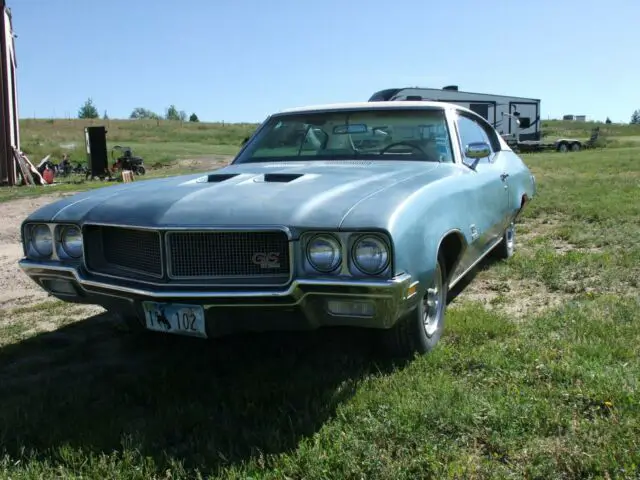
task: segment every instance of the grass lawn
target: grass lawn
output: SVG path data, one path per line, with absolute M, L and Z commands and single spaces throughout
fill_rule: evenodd
M 215 343 L 163 337 L 147 345 L 114 325 L 109 315 L 98 312 L 88 318 L 82 309 L 55 301 L 1 311 L 0 326 L 0 477 L 15 479 L 58 478 L 193 478 L 268 479 L 565 478 L 639 478 L 640 465 L 640 146 L 561 154 L 534 154 L 523 157 L 536 175 L 539 191 L 517 227 L 517 254 L 508 261 L 484 265 L 467 288 L 450 304 L 443 339 L 432 355 L 396 365 L 372 351 L 366 332 L 333 329 L 309 334 L 270 334 L 229 338 Z

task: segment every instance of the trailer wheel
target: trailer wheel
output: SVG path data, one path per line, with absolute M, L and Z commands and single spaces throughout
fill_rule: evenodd
M 568 152 L 569 148 L 566 142 L 562 142 L 558 145 L 557 150 L 559 152 L 565 153 Z
M 576 152 L 581 150 L 581 146 L 579 143 L 575 142 L 573 143 L 572 143 L 570 147 L 571 151 Z

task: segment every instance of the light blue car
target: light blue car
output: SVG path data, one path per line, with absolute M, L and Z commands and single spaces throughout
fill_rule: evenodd
M 514 252 L 514 221 L 536 192 L 535 179 L 521 159 L 482 117 L 457 105 L 422 100 L 339 104 L 286 110 L 268 117 L 227 167 L 209 173 L 135 182 L 90 191 L 56 201 L 33 212 L 22 224 L 24 258 L 19 261 L 23 270 L 44 289 L 63 301 L 102 305 L 140 333 L 155 331 L 207 338 L 245 331 L 316 328 L 323 326 L 354 326 L 374 329 L 390 352 L 401 357 L 427 353 L 435 346 L 443 332 L 448 291 L 489 252 L 508 259 Z

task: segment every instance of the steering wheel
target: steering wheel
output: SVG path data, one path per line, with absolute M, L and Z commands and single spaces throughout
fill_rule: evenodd
M 388 151 L 389 149 L 399 145 L 404 145 L 419 151 L 424 155 L 428 155 L 427 154 L 420 146 L 407 142 L 401 141 L 399 142 L 395 142 L 388 145 L 382 149 L 381 149 L 379 154 L 382 155 Z

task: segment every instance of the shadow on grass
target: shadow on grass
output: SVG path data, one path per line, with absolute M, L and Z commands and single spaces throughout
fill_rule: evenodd
M 396 367 L 375 352 L 368 332 L 346 329 L 298 333 L 274 333 L 228 337 L 214 342 L 155 335 L 146 340 L 114 327 L 113 319 L 106 313 L 0 349 L 0 449 L 17 459 L 33 450 L 37 458 L 64 463 L 65 446 L 85 454 L 137 448 L 141 455 L 153 458 L 160 469 L 172 458 L 183 462 L 185 467 L 213 473 L 219 468 L 239 463 L 261 454 L 286 452 L 295 449 L 301 438 L 314 434 L 334 413 L 337 406 L 352 395 L 359 381 L 367 376 L 391 371 Z

